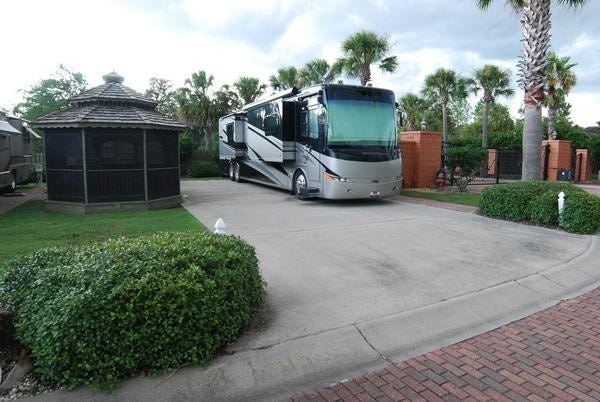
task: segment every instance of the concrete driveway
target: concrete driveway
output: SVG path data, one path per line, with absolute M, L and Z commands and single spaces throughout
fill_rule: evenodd
M 381 317 L 485 289 L 494 285 L 523 277 L 569 260 L 583 253 L 590 245 L 590 237 L 565 234 L 558 231 L 488 219 L 480 216 L 398 202 L 393 199 L 346 202 L 318 201 L 297 201 L 286 192 L 248 183 L 238 184 L 223 180 L 213 181 L 183 182 L 183 193 L 189 195 L 184 206 L 209 228 L 221 216 L 228 226 L 227 232 L 242 236 L 256 247 L 267 284 L 268 322 L 252 336 L 246 336 L 234 346 L 238 349 L 263 347 L 326 330 Z
M 226 180 L 182 181 L 182 193 L 187 196 L 183 205 L 210 229 L 220 216 L 226 221 L 228 233 L 239 235 L 256 247 L 267 286 L 265 303 L 250 327 L 206 368 L 185 368 L 170 376 L 132 379 L 109 395 L 83 389 L 75 392 L 56 392 L 41 398 L 47 400 L 280 400 L 303 391 L 318 388 L 470 337 L 515 320 L 596 286 L 600 280 L 598 237 L 571 235 L 559 231 L 489 219 L 477 215 L 406 203 L 393 199 L 344 202 L 296 200 L 286 192 L 250 183 L 236 183 Z

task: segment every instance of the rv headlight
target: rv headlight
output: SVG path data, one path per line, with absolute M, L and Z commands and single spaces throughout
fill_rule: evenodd
M 326 172 L 323 175 L 324 179 L 330 181 L 337 181 L 341 179 L 337 176 Z
M 342 182 L 348 182 L 348 179 L 346 178 L 339 178 L 339 181 Z

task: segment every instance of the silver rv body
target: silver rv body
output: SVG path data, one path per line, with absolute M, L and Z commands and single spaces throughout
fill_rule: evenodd
M 402 162 L 398 147 L 395 100 L 392 90 L 345 85 L 322 84 L 301 90 L 291 89 L 243 107 L 241 111 L 224 116 L 219 121 L 219 148 L 221 165 L 233 180 L 247 180 L 261 183 L 292 191 L 300 198 L 350 199 L 367 198 L 376 198 L 399 194 L 402 186 Z
M 22 119 L 6 115 L 5 113 L 0 112 L 0 191 L 13 191 L 18 183 L 25 181 L 30 177 L 32 166 L 31 162 L 33 153 L 32 144 L 34 140 L 41 139 L 38 135 L 29 128 L 28 122 Z

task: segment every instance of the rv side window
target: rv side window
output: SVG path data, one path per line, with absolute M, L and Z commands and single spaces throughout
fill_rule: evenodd
M 312 109 L 309 111 L 308 126 L 309 124 L 308 137 L 311 139 L 318 139 L 319 135 L 319 129 L 318 110 L 316 109 Z
M 304 110 L 301 114 L 301 125 L 300 134 L 301 138 L 305 139 L 308 138 L 308 119 L 309 121 L 308 115 L 308 111 Z
M 232 143 L 233 141 L 234 131 L 234 127 L 233 123 L 229 123 L 227 124 L 226 125 L 226 129 L 227 143 Z

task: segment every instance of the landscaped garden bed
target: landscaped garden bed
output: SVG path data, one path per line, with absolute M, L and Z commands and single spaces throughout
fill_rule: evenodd
M 189 232 L 185 233 L 164 233 L 133 238 L 120 238 L 76 247 L 48 248 L 8 261 L 4 267 L 5 273 L 0 282 L 0 296 L 4 309 L 14 316 L 17 339 L 33 360 L 36 374 L 58 386 L 73 387 L 84 384 L 103 389 L 110 388 L 123 379 L 143 373 L 154 373 L 188 364 L 205 364 L 213 358 L 217 350 L 233 340 L 244 325 L 249 321 L 262 299 L 264 286 L 254 248 L 237 237 Z
M 522 221 L 536 224 L 556 227 L 558 226 L 569 232 L 585 234 L 591 234 L 600 230 L 600 197 L 590 194 L 579 188 L 569 183 L 555 182 L 543 182 L 515 182 L 486 189 L 481 193 L 480 208 L 480 213 L 485 216 L 513 221 Z M 558 195 L 561 191 L 565 193 L 564 212 L 560 218 L 558 208 Z

